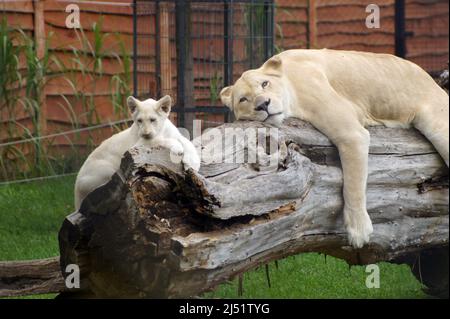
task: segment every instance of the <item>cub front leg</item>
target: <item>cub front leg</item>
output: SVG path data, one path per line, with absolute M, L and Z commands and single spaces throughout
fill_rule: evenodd
M 171 138 L 165 138 L 162 145 L 169 149 L 170 151 L 170 158 L 173 163 L 180 163 L 180 162 L 184 156 L 184 150 L 183 146 L 177 139 Z
M 368 170 L 368 157 L 370 137 L 368 131 L 362 127 L 350 129 L 350 133 L 343 136 L 335 143 L 338 149 L 342 165 L 344 182 L 343 186 L 344 208 L 344 220 L 348 236 L 349 243 L 356 248 L 360 248 L 369 241 L 373 228 L 371 220 L 367 212 L 366 205 L 366 190 Z
M 197 172 L 200 168 L 200 158 L 195 147 L 192 142 L 185 138 L 186 137 L 181 137 L 179 141 L 183 146 L 184 152 L 183 158 L 182 161 L 184 165 L 184 169 L 186 170 L 190 168 Z
M 173 138 L 155 137 L 157 138 L 155 138 L 149 142 L 138 143 L 135 145 L 141 144 L 146 145 L 150 147 L 163 147 L 169 150 L 170 152 L 170 159 L 172 162 L 177 164 L 181 162 L 184 152 L 183 146 L 177 139 Z

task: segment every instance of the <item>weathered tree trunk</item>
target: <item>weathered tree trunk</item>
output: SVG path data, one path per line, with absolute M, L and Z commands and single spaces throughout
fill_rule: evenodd
M 371 140 L 367 197 L 367 206 L 374 225 L 374 231 L 369 244 L 358 250 L 349 247 L 343 223 L 342 175 L 337 151 L 327 138 L 308 124 L 291 118 L 277 132 L 273 130 L 267 138 L 258 138 L 260 145 L 275 141 L 275 147 L 258 153 L 258 163 L 221 163 L 203 164 L 199 174 L 191 171 L 184 173 L 179 165 L 169 161 L 167 150 L 135 148 L 125 154 L 120 169 L 108 183 L 92 192 L 83 202 L 79 211 L 68 216 L 62 226 L 59 236 L 62 268 L 71 263 L 83 265 L 81 279 L 84 289 L 96 297 L 184 297 L 195 296 L 243 272 L 265 263 L 302 252 L 321 252 L 344 259 L 351 264 L 364 264 L 382 261 L 414 261 L 414 257 L 426 249 L 439 249 L 448 245 L 448 170 L 432 146 L 415 130 L 380 128 L 371 128 Z M 212 161 L 218 154 L 211 151 L 221 140 L 208 140 L 215 133 L 231 128 L 248 130 L 259 128 L 260 135 L 268 125 L 252 122 L 234 122 L 204 134 L 202 161 Z M 254 144 L 238 146 L 226 158 L 243 155 L 248 160 Z M 230 149 L 224 139 L 223 148 Z
M 0 297 L 9 296 L 16 296 L 57 292 L 61 292 L 66 290 L 60 268 L 58 257 L 44 259 L 27 261 L 16 261 L 0 262 Z

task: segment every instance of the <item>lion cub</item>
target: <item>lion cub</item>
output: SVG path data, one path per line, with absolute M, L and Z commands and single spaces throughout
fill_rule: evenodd
M 119 169 L 122 156 L 127 150 L 136 145 L 159 146 L 163 146 L 171 150 L 172 154 L 182 155 L 182 161 L 185 169 L 191 168 L 198 172 L 200 165 L 200 160 L 194 145 L 178 131 L 168 118 L 171 109 L 172 101 L 171 97 L 167 95 L 157 101 L 150 99 L 144 101 L 140 101 L 130 95 L 127 100 L 127 104 L 130 110 L 134 122 L 131 127 L 121 132 L 114 135 L 101 143 L 88 157 L 82 166 L 76 179 L 75 188 L 75 208 L 79 209 L 81 202 L 85 196 L 96 188 L 110 180 L 111 176 Z

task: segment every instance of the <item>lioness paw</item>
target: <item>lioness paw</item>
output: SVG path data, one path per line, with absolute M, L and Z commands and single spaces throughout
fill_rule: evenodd
M 369 242 L 373 229 L 372 223 L 368 214 L 366 211 L 356 213 L 352 212 L 344 211 L 346 229 L 348 234 L 348 238 L 349 244 L 356 248 L 362 248 L 365 244 Z

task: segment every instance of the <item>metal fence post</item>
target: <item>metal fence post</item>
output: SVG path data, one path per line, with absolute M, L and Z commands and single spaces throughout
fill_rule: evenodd
M 264 48 L 265 60 L 269 59 L 274 53 L 274 5 L 273 0 L 265 0 L 264 3 Z
M 224 3 L 224 87 L 230 85 L 233 80 L 233 0 L 225 0 Z M 230 123 L 233 119 L 233 114 L 229 111 L 225 116 L 225 121 Z
M 185 36 L 186 22 L 184 14 L 185 14 L 186 4 L 184 0 L 176 1 L 175 8 L 176 30 L 176 43 L 177 65 L 177 110 L 178 108 L 177 117 L 178 127 L 185 127 L 185 79 L 184 75 L 186 59 L 185 53 L 186 53 L 186 42 Z
M 137 51 L 137 0 L 133 0 L 133 97 L 137 97 L 138 92 L 138 88 L 137 73 L 138 72 L 137 67 L 138 52 Z
M 406 57 L 406 41 L 405 18 L 405 0 L 396 0 L 395 3 L 395 54 L 398 56 L 403 58 Z
M 156 79 L 156 98 L 162 97 L 162 79 L 161 72 L 162 74 L 161 59 L 161 30 L 160 26 L 161 20 L 161 8 L 160 1 L 156 0 L 155 3 L 155 49 L 156 55 L 155 59 Z

